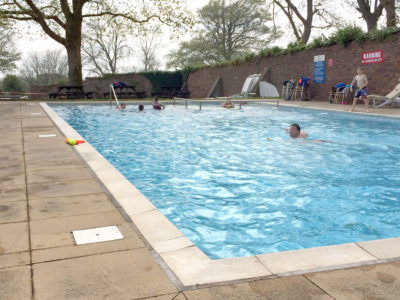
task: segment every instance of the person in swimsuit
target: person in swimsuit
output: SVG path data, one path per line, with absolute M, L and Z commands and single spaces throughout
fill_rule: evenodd
M 356 83 L 357 85 L 357 89 L 354 96 L 352 107 L 349 111 L 354 111 L 356 104 L 359 99 L 361 99 L 365 102 L 366 112 L 370 112 L 369 107 L 369 100 L 367 97 L 368 94 L 366 88 L 368 82 L 367 78 L 365 74 L 361 68 L 357 68 L 357 74 L 354 78 L 351 84 L 351 86 L 355 86 Z
M 153 109 L 160 110 L 164 109 L 165 107 L 164 105 L 160 104 L 157 97 L 154 97 L 152 107 L 153 105 Z

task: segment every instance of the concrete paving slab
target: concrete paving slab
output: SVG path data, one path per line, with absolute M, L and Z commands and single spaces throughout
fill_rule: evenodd
M 212 260 L 208 257 L 196 247 L 189 247 L 179 250 L 160 254 L 162 258 L 174 272 L 184 286 L 195 286 L 204 284 L 219 283 L 219 282 L 269 276 L 271 274 L 254 256 L 219 260 Z
M 131 184 L 128 180 L 124 178 L 123 180 L 108 182 L 103 182 L 105 183 L 108 190 L 114 197 L 116 199 L 124 198 L 133 197 L 140 194 L 140 193 L 136 188 L 136 187 Z
M 299 250 L 257 255 L 260 260 L 272 273 L 277 274 L 305 271 L 310 271 L 314 269 L 343 266 L 363 262 L 368 262 L 376 260 L 376 258 L 366 252 L 355 244 L 343 244 L 339 245 L 313 248 Z
M 153 211 L 146 212 L 139 215 L 130 216 L 135 224 L 146 239 L 149 243 L 153 245 L 153 244 L 177 238 L 184 235 L 158 210 L 151 210 Z
M 18 154 L 22 154 L 23 152 L 23 148 L 22 144 L 14 144 L 10 145 L 4 145 L 0 146 L 0 153 L 10 155 Z
M 38 127 L 53 126 L 54 124 L 46 117 L 42 117 L 40 118 L 22 118 L 22 127 Z
M 30 264 L 30 255 L 28 251 L 24 251 L 26 252 L 21 252 L 6 254 L 0 255 L 0 269 L 19 266 L 26 265 Z
M 24 157 L 21 152 L 21 154 L 16 154 L 8 152 L 1 152 L 0 150 L 0 165 L 4 165 L 6 164 L 8 165 L 16 163 L 19 164 L 23 164 L 24 162 Z
M 144 196 L 144 195 L 139 192 L 139 193 L 133 196 L 128 197 L 124 198 L 118 198 L 118 203 L 122 206 L 125 211 L 131 218 L 135 215 L 141 214 L 147 212 L 158 209 Z
M 65 151 L 67 147 L 65 147 L 66 145 L 60 143 L 56 143 L 45 147 L 41 146 L 31 147 L 25 147 L 24 149 L 24 153 L 25 155 L 38 154 L 48 153 L 61 152 Z
M 73 180 L 88 179 L 92 178 L 92 176 L 87 169 L 82 166 L 82 167 L 59 169 L 46 169 L 31 171 L 26 173 L 27 177 L 27 184 L 40 183 L 48 183 Z
M 56 133 L 56 134 L 61 136 L 61 134 L 57 128 L 53 124 L 49 126 L 41 126 L 25 127 L 23 128 L 24 136 L 35 135 L 42 134 L 42 132 L 45 132 L 52 131 L 48 133 Z
M 246 300 L 250 299 L 255 300 L 274 299 L 272 300 L 287 299 L 333 299 L 302 276 L 295 276 L 288 278 L 279 278 L 255 281 L 248 283 L 237 284 L 224 286 L 200 289 L 188 291 L 183 291 L 188 300 L 193 300 L 197 299 L 206 300 L 222 299 L 239 300 Z
M 67 147 L 61 151 L 56 151 L 46 152 L 46 153 L 45 157 L 42 153 L 33 152 L 25 153 L 25 160 L 27 164 L 29 164 L 51 160 L 61 160 L 76 159 L 77 157 L 75 152 Z
M 41 148 L 43 150 L 50 151 L 54 148 L 60 148 L 61 146 L 64 147 L 66 146 L 65 139 L 65 138 L 58 136 L 54 137 L 47 137 L 39 138 L 36 140 L 32 139 L 28 140 L 24 137 L 24 148 L 33 149 L 37 148 Z
M 1 127 L 2 128 L 0 132 L 0 139 L 7 139 L 11 137 L 11 138 L 21 140 L 22 142 L 22 133 L 20 128 L 16 128 L 8 129 L 6 130 L 5 128 Z M 1 123 L 0 125 L 1 126 Z
M 64 197 L 49 198 L 43 199 L 30 200 L 29 204 L 30 208 L 30 216 L 31 220 L 46 219 L 51 218 L 72 216 L 105 212 L 110 211 L 115 211 L 115 207 L 104 193 L 98 193 L 100 194 L 79 195 Z
M 24 164 L 13 163 L 11 164 L 0 164 L 0 187 L 8 186 L 23 185 L 25 184 L 25 171 Z
M 54 159 L 54 160 L 32 161 L 34 162 L 29 161 L 26 161 L 26 168 L 27 172 L 31 172 L 39 170 L 54 169 L 58 170 L 73 169 L 78 168 L 83 166 L 83 164 L 81 160 L 76 157 L 74 158 Z
M 356 243 L 361 247 L 373 255 L 380 259 L 390 259 L 399 258 L 400 256 L 400 238 L 392 238 L 390 239 L 386 239 L 370 241 Z
M 61 197 L 77 195 L 94 194 L 100 193 L 104 192 L 97 182 L 93 179 L 89 179 L 87 180 L 71 181 L 52 183 L 28 184 L 28 196 L 29 200 L 33 199 L 42 198 Z
M 9 130 L 4 130 L 4 128 L 1 128 L 0 135 L 0 148 L 2 144 L 6 145 L 10 143 L 21 143 L 22 139 L 22 135 L 21 130 L 13 130 L 12 134 Z
M 27 221 L 28 219 L 27 210 L 27 206 L 26 202 L 22 201 L 18 201 L 20 202 L 1 202 L 0 205 L 0 224 L 16 222 L 20 222 Z
M 77 230 L 114 225 L 121 226 L 125 222 L 120 213 L 116 211 L 110 212 L 95 214 L 87 214 L 83 215 L 59 218 L 39 220 L 31 221 L 30 227 L 31 233 L 31 245 L 32 249 L 41 249 L 53 247 L 68 246 L 74 245 L 74 241 L 72 233 L 73 230 Z
M 60 260 L 64 259 L 81 257 L 85 256 L 101 254 L 108 253 L 133 249 L 145 248 L 145 246 L 141 240 L 137 235 L 131 235 L 121 240 L 109 241 L 109 242 L 80 245 L 65 246 L 53 248 L 34 250 L 32 253 L 32 262 L 37 263 Z
M 27 251 L 29 250 L 29 241 L 28 222 L 22 222 L 19 223 L 0 224 L 0 237 L 2 237 L 0 241 L 0 255 L 4 254 Z
M 175 251 L 189 247 L 194 246 L 194 245 L 189 239 L 184 236 L 182 236 L 177 238 L 160 242 L 159 243 L 155 243 L 153 247 L 157 252 L 157 253 L 161 254 L 170 252 Z
M 6 138 L 2 139 L 0 143 L 0 147 L 17 146 L 19 146 L 21 144 L 21 140 L 18 138 L 14 138 L 10 137 L 12 138 Z
M 18 267 L 4 269 L 0 269 L 0 275 L 1 299 L 31 299 L 32 295 L 31 282 L 31 273 L 30 266 L 24 266 Z
M 0 190 L 0 203 L 4 202 L 25 201 L 26 201 L 26 189 L 25 185 L 16 186 L 18 185 L 14 186 L 2 186 Z
M 18 117 L 17 117 L 13 119 L 3 120 L 0 124 L 3 133 L 7 133 L 17 130 L 20 132 L 22 127 L 20 121 Z
M 187 300 L 187 299 L 182 292 L 180 293 L 176 293 L 165 295 L 158 296 L 154 297 L 146 298 L 146 300 Z
M 336 299 L 399 299 L 400 291 L 400 262 L 394 262 L 389 264 L 381 264 L 361 267 L 352 269 L 340 270 L 308 274 L 304 276 L 312 281 L 316 285 Z
M 48 128 L 31 132 L 28 132 L 24 130 L 23 141 L 26 143 L 38 142 L 41 143 L 47 142 L 51 142 L 56 139 L 57 140 L 65 141 L 64 140 L 64 139 L 60 132 L 53 127 L 48 127 Z
M 34 278 L 35 296 L 38 299 L 62 299 L 69 298 L 92 299 L 103 299 L 107 298 L 120 299 L 136 299 L 145 298 L 168 294 L 177 293 L 178 291 L 169 280 L 163 271 L 146 249 L 137 249 L 135 250 L 123 251 L 112 253 L 38 264 L 33 265 Z

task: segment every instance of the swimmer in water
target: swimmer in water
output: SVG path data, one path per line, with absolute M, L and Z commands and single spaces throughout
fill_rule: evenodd
M 290 127 L 285 129 L 289 134 L 290 137 L 295 139 L 296 138 L 306 138 L 308 137 L 308 133 L 304 131 L 301 131 L 299 124 L 295 123 L 294 123 L 290 125 Z
M 294 123 L 290 125 L 290 127 L 285 129 L 289 134 L 290 137 L 294 139 L 302 138 L 306 138 L 308 137 L 308 133 L 304 131 L 301 131 L 299 124 L 295 123 Z M 319 140 L 308 140 L 307 138 L 307 141 L 315 143 L 326 142 L 330 142 L 326 140 L 317 139 Z
M 233 108 L 235 107 L 233 103 L 230 101 L 224 101 L 226 102 L 222 102 L 221 105 L 222 107 L 227 108 Z
M 153 105 L 153 109 L 158 110 L 166 109 L 165 108 L 165 106 L 159 103 L 158 98 L 156 97 L 154 97 L 152 107 Z

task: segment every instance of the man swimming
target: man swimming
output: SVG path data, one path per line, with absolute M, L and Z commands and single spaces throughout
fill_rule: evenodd
M 308 137 L 308 133 L 304 131 L 301 131 L 300 125 L 296 123 L 292 123 L 289 128 L 285 129 L 289 134 L 290 137 L 293 138 L 306 138 Z

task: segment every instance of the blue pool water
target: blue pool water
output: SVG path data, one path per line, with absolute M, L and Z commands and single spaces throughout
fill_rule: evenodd
M 163 111 L 155 111 L 146 106 L 146 113 L 136 113 L 136 106 L 128 106 L 127 111 L 120 111 L 105 105 L 50 105 L 146 196 L 191 240 L 212 259 L 235 257 L 400 236 L 400 119 L 292 108 L 278 108 L 267 105 L 247 105 L 240 109 L 224 109 L 215 105 L 205 105 L 200 112 L 197 107 L 169 106 Z M 284 129 L 296 121 L 311 135 L 308 141 L 290 139 Z M 331 141 L 326 143 L 313 143 L 313 138 Z

